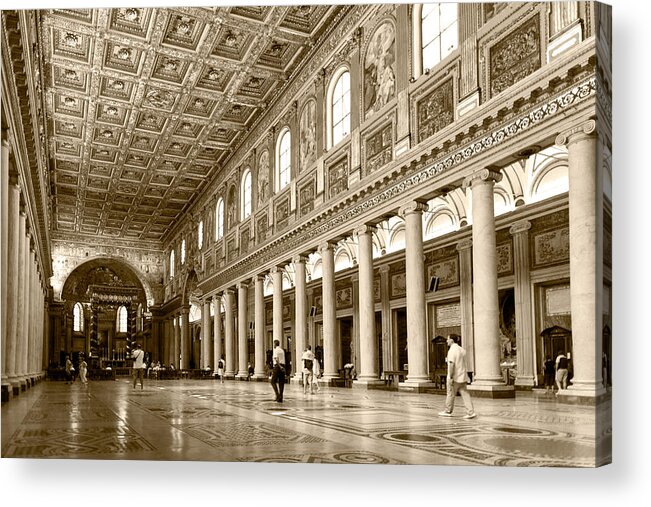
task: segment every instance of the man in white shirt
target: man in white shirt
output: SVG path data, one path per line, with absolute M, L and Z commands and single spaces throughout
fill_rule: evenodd
M 466 352 L 458 343 L 460 338 L 457 334 L 452 334 L 447 336 L 447 344 L 449 348 L 447 359 L 448 368 L 447 379 L 447 393 L 445 405 L 446 409 L 437 415 L 447 417 L 451 417 L 453 412 L 455 399 L 457 392 L 461 394 L 467 413 L 463 418 L 470 419 L 477 417 L 473 405 L 467 386 L 468 379 L 466 361 Z
M 133 369 L 133 388 L 136 389 L 136 385 L 138 378 L 140 381 L 141 389 L 144 389 L 144 377 L 145 365 L 144 361 L 145 353 L 141 348 L 140 344 L 136 344 L 135 349 L 132 354 L 134 360 Z
M 275 393 L 276 401 L 279 402 L 283 402 L 283 395 L 285 380 L 285 353 L 280 344 L 279 340 L 274 340 L 274 348 L 272 358 L 273 371 L 271 378 L 271 383 Z
M 314 356 L 311 350 L 311 346 L 308 345 L 302 356 L 303 368 L 303 383 L 304 395 L 308 394 L 307 393 L 308 385 L 309 383 L 311 394 L 314 394 L 313 374 Z

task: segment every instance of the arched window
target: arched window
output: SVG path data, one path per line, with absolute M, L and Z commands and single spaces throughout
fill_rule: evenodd
M 73 308 L 73 332 L 83 332 L 83 308 L 81 303 L 77 302 Z
M 243 220 L 250 216 L 252 211 L 252 179 L 251 172 L 248 168 L 244 174 L 242 179 L 241 194 L 241 219 Z
M 201 250 L 203 245 L 203 220 L 201 220 L 198 225 L 198 249 Z
M 329 140 L 328 147 L 334 146 L 350 133 L 350 117 L 351 113 L 350 90 L 350 74 L 346 68 L 342 67 L 339 72 L 334 74 L 333 81 L 334 85 L 328 98 L 329 106 L 328 110 L 330 119 Z
M 278 139 L 276 161 L 276 191 L 279 191 L 289 184 L 291 177 L 291 134 L 288 127 L 282 130 Z
M 224 202 L 222 198 L 220 198 L 217 203 L 216 210 L 216 223 L 215 221 L 216 226 L 215 228 L 216 240 L 220 240 L 223 236 L 224 232 Z
M 458 8 L 456 3 L 432 3 L 430 4 L 423 4 L 420 19 L 421 37 L 422 65 L 423 70 L 431 69 L 458 47 L 458 29 L 457 14 Z
M 127 308 L 124 306 L 120 306 L 117 313 L 117 333 L 127 333 L 127 327 L 128 315 Z
M 170 279 L 174 278 L 175 274 L 175 253 L 173 249 L 172 249 L 170 253 L 169 262 L 170 266 L 169 267 L 169 275 Z

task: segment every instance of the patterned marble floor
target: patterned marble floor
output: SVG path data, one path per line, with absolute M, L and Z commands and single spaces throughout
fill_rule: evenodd
M 461 399 L 452 419 L 436 416 L 444 405 L 444 396 L 337 388 L 323 388 L 315 395 L 304 395 L 301 386 L 286 385 L 284 404 L 275 403 L 269 383 L 231 381 L 223 384 L 211 380 L 147 381 L 144 390 L 134 389 L 126 378 L 112 382 L 91 382 L 87 385 L 44 382 L 2 406 L 2 457 L 153 460 L 231 461 L 301 463 L 489 465 L 560 467 L 591 467 L 610 462 L 610 455 L 599 455 L 599 449 L 611 449 L 611 428 L 597 422 L 594 408 L 557 403 L 553 396 L 525 394 L 509 400 L 473 399 L 479 418 L 465 421 Z M 610 420 L 607 407 L 600 405 L 600 412 Z

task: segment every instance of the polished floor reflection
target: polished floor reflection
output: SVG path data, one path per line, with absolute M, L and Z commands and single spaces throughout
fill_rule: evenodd
M 599 424 L 593 407 L 560 404 L 554 397 L 541 394 L 520 394 L 514 399 L 503 400 L 473 399 L 479 418 L 465 421 L 461 400 L 452 418 L 441 418 L 436 414 L 444 408 L 444 395 L 418 394 L 338 388 L 323 388 L 315 395 L 304 395 L 301 387 L 294 384 L 286 386 L 284 403 L 275 403 L 270 385 L 266 383 L 231 381 L 223 384 L 211 380 L 147 381 L 144 389 L 133 389 L 128 379 L 68 385 L 62 382 L 44 382 L 2 406 L 2 457 L 155 460 L 188 460 L 379 464 L 417 464 L 590 467 L 610 462 L 611 427 Z M 603 419 L 610 421 L 609 406 L 601 405 L 598 410 Z

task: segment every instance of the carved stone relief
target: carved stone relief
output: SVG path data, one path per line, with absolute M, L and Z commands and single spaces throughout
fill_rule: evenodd
M 496 249 L 497 265 L 497 271 L 498 275 L 502 275 L 509 274 L 513 273 L 512 246 L 510 242 L 505 244 L 497 245 Z
M 418 138 L 418 142 L 421 142 L 450 124 L 454 121 L 454 109 L 455 105 L 453 84 L 453 80 L 447 80 L 434 89 L 433 91 L 417 102 L 416 111 Z
M 336 291 L 336 309 L 344 308 L 348 308 L 352 306 L 352 288 L 348 287 L 343 289 Z
M 534 266 L 540 266 L 569 261 L 569 227 L 538 234 L 534 236 Z
M 406 295 L 406 273 L 399 273 L 391 276 L 391 297 L 398 297 Z
M 489 73 L 491 97 L 495 96 L 515 83 L 536 71 L 541 65 L 540 21 L 537 14 L 493 46 L 490 50 L 490 66 Z
M 249 247 L 250 236 L 250 232 L 249 227 L 245 227 L 240 233 L 240 253 L 244 253 L 248 251 Z
M 395 43 L 395 29 L 393 24 L 387 21 L 378 28 L 372 37 L 365 56 L 363 80 L 364 90 L 364 112 L 366 117 L 379 110 L 394 98 L 396 93 L 395 74 L 396 66 Z
M 328 197 L 332 198 L 348 189 L 348 158 L 346 157 L 327 168 Z
M 301 187 L 299 191 L 299 211 L 301 216 L 306 214 L 313 210 L 314 206 L 314 202 L 316 186 L 316 181 L 312 177 L 308 182 Z
M 287 225 L 289 217 L 290 211 L 290 205 L 289 196 L 287 196 L 278 200 L 275 205 L 274 222 L 276 230 L 283 227 Z
M 364 143 L 365 161 L 365 175 L 371 174 L 393 160 L 393 124 L 388 124 L 375 133 L 365 139 Z
M 267 213 L 259 213 L 256 218 L 256 234 L 257 242 L 259 243 L 265 240 L 267 236 L 268 230 L 268 218 Z

